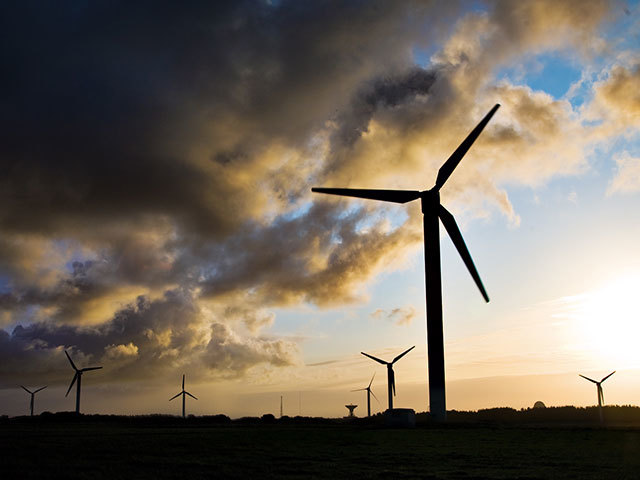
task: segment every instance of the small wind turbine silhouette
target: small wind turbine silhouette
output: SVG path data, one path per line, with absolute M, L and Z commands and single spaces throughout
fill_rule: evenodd
M 396 393 L 395 384 L 395 375 L 393 369 L 393 364 L 400 359 L 416 346 L 411 347 L 399 355 L 394 358 L 391 362 L 387 362 L 366 353 L 362 352 L 360 353 L 378 362 L 387 366 L 388 382 L 388 398 L 389 410 L 393 410 L 393 397 Z
M 311 188 L 313 192 L 399 203 L 406 203 L 420 198 L 423 217 L 426 293 L 428 358 L 430 414 L 433 419 L 439 421 L 446 421 L 446 409 L 442 298 L 439 227 L 439 218 L 444 226 L 486 302 L 490 301 L 482 283 L 454 218 L 440 203 L 440 191 L 463 157 L 480 134 L 500 105 L 496 104 L 443 164 L 438 173 L 434 187 L 425 191 L 407 190 L 355 189 L 343 188 Z
M 21 386 L 24 390 L 30 394 L 30 416 L 34 416 L 34 397 L 36 393 L 48 387 L 46 386 L 42 386 L 44 387 L 39 388 L 32 392 L 25 387 L 21 385 Z
M 186 391 L 185 391 L 184 387 L 185 383 L 185 376 L 183 373 L 182 384 L 182 391 L 174 396 L 174 397 L 168 400 L 171 401 L 181 395 L 182 395 L 182 417 L 185 418 L 185 401 L 186 395 L 188 395 L 193 398 L 193 399 L 198 400 L 197 398 L 190 393 Z
M 371 387 L 373 380 L 375 376 L 375 371 L 369 384 L 366 388 L 356 389 L 357 390 L 352 390 L 352 392 L 361 391 L 367 391 L 367 416 L 371 416 L 370 400 L 370 396 L 372 395 L 376 398 L 377 402 L 378 400 L 374 393 L 372 392 Z
M 104 368 L 102 366 L 94 367 L 88 367 L 80 369 L 77 368 L 69 355 L 65 349 L 65 353 L 72 367 L 75 371 L 75 374 L 71 383 L 65 395 L 66 398 L 77 380 L 76 389 L 76 413 L 79 414 L 80 412 L 80 406 L 81 384 L 82 374 L 87 371 L 95 370 Z
M 599 382 L 583 375 L 579 374 L 579 376 L 591 382 L 596 384 L 597 388 L 598 404 L 600 420 L 601 424 L 604 421 L 602 408 L 604 401 L 603 390 L 601 384 L 607 379 L 615 373 L 615 370 L 608 375 L 601 379 Z

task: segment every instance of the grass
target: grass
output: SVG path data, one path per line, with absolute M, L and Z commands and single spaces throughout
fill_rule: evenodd
M 204 424 L 174 420 L 162 424 L 109 421 L 94 418 L 49 422 L 6 422 L 0 430 L 0 455 L 4 478 L 42 478 L 48 476 L 101 479 L 232 478 L 332 478 L 513 479 L 636 479 L 640 477 L 640 430 L 636 428 L 605 429 L 601 428 L 468 424 L 455 424 L 443 426 L 426 425 L 407 430 L 394 430 L 358 424 L 266 424 L 252 423 Z

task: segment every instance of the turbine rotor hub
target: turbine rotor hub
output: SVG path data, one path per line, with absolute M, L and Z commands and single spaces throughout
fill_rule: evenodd
M 422 212 L 424 214 L 437 214 L 437 211 L 440 204 L 440 195 L 439 190 L 437 190 L 435 186 L 434 188 L 421 192 L 421 197 L 420 195 Z

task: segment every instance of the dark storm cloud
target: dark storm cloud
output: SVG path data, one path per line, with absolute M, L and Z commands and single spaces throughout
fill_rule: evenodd
M 74 2 L 38 5 L 36 1 L 3 7 L 3 68 L 4 74 L 0 190 L 3 199 L 0 220 L 4 231 L 32 231 L 75 236 L 97 223 L 135 222 L 148 215 L 168 215 L 179 227 L 219 238 L 232 231 L 252 213 L 253 184 L 242 184 L 238 170 L 252 168 L 252 158 L 264 143 L 279 139 L 290 145 L 303 144 L 360 81 L 375 73 L 410 62 L 409 39 L 413 33 L 403 21 L 389 21 L 403 14 L 424 15 L 421 5 L 397 5 L 393 2 L 291 2 L 270 6 L 264 2 L 139 2 L 92 2 L 79 7 Z M 390 59 L 381 64 L 374 61 L 387 55 Z
M 230 292 L 252 288 L 255 295 L 267 304 L 291 304 L 303 301 L 323 305 L 338 304 L 354 300 L 354 292 L 360 284 L 378 270 L 384 262 L 391 260 L 393 252 L 403 252 L 420 241 L 419 232 L 413 231 L 410 227 L 388 230 L 383 219 L 365 227 L 364 222 L 371 222 L 371 211 L 362 207 L 345 214 L 343 204 L 318 201 L 308 211 L 293 219 L 278 219 L 267 227 L 258 230 L 250 228 L 238 234 L 212 254 L 216 268 L 208 278 L 201 283 L 204 296 L 215 296 Z
M 582 29 L 579 39 L 592 34 L 605 7 L 594 1 L 565 7 L 566 2 L 525 2 L 511 14 L 510 2 L 489 3 L 489 13 L 468 13 L 453 34 L 448 29 L 459 10 L 457 2 L 328 1 L 324 2 L 70 2 L 4 2 L 0 8 L 0 57 L 3 69 L 0 116 L 0 321 L 14 332 L 0 331 L 0 352 L 6 373 L 20 364 L 26 370 L 64 364 L 63 346 L 88 361 L 110 361 L 123 376 L 143 376 L 186 362 L 205 365 L 214 374 L 234 376 L 260 363 L 284 365 L 294 361 L 294 346 L 282 340 L 263 338 L 259 332 L 274 320 L 269 308 L 303 302 L 326 306 L 358 299 L 367 280 L 418 244 L 420 234 L 412 223 L 390 226 L 374 206 L 309 196 L 309 186 L 354 186 L 387 176 L 390 164 L 398 175 L 407 174 L 412 181 L 433 166 L 410 147 L 434 144 L 442 151 L 454 148 L 479 95 L 485 103 L 497 59 L 521 54 L 539 43 L 555 46 L 545 15 L 556 20 L 562 33 Z M 524 149 L 548 140 L 543 130 L 526 139 L 516 135 L 529 127 L 523 119 L 509 139 L 508 159 L 522 158 Z M 446 34 L 451 39 L 427 69 L 415 66 L 412 50 Z M 532 95 L 504 85 L 499 94 L 518 107 Z M 510 208 L 507 196 L 487 180 L 485 190 L 498 197 L 505 212 Z M 534 99 L 547 110 L 563 113 L 564 105 Z M 489 128 L 484 136 L 497 152 L 502 145 Z M 565 159 L 551 159 L 545 172 L 556 172 Z M 459 186 L 477 183 L 458 172 Z
M 420 68 L 414 68 L 404 73 L 373 79 L 372 84 L 364 87 L 357 93 L 346 111 L 338 116 L 337 121 L 339 128 L 334 134 L 333 139 L 337 147 L 351 147 L 368 129 L 369 123 L 379 108 L 388 109 L 398 106 L 406 102 L 415 101 L 416 97 L 427 95 L 436 78 L 435 70 L 431 71 Z
M 174 284 L 190 284 L 207 270 L 224 270 L 237 259 L 202 256 L 212 243 L 222 249 L 235 237 L 260 237 L 269 198 L 276 199 L 276 215 L 308 194 L 309 179 L 319 167 L 308 161 L 308 169 L 299 169 L 298 160 L 313 153 L 305 147 L 336 111 L 342 111 L 343 132 L 353 128 L 366 129 L 371 106 L 395 106 L 412 92 L 423 91 L 430 75 L 414 71 L 397 77 L 384 73 L 410 67 L 413 41 L 432 33 L 421 23 L 431 11 L 430 2 L 313 2 L 279 2 L 275 7 L 265 2 L 136 2 L 94 2 L 80 6 L 72 2 L 40 5 L 36 2 L 3 5 L 3 72 L 0 155 L 0 245 L 0 267 L 8 276 L 22 304 L 54 305 L 59 319 L 75 321 L 88 304 L 126 286 L 153 288 Z M 51 263 L 51 243 L 61 239 L 72 243 L 94 262 L 82 282 L 65 257 L 43 275 L 43 265 Z M 267 282 L 277 263 L 254 254 L 252 267 L 259 281 Z M 267 151 L 274 142 L 299 151 L 297 158 L 288 163 Z M 302 254 L 307 243 L 314 241 L 291 232 L 303 222 L 291 223 L 288 247 Z M 247 254 L 232 248 L 243 262 Z M 240 285 L 232 275 L 229 288 Z M 260 263 L 272 269 L 261 272 Z M 367 81 L 374 89 L 360 86 Z
M 149 5 L 145 7 L 101 2 L 87 4 L 80 8 L 70 1 L 67 5 L 16 4 L 13 11 L 4 11 L 4 69 L 7 73 L 3 99 L 2 195 L 6 200 L 0 219 L 5 230 L 32 231 L 64 234 L 83 230 L 83 223 L 113 222 L 158 213 L 166 214 L 186 223 L 191 222 L 213 231 L 224 231 L 233 218 L 216 213 L 216 204 L 206 205 L 200 200 L 207 189 L 229 194 L 224 183 L 202 175 L 196 167 L 178 157 L 174 142 L 181 140 L 180 121 L 185 121 L 185 110 L 203 93 L 196 76 L 215 72 L 222 59 L 217 58 L 219 50 L 204 38 L 193 59 L 187 53 L 203 33 L 204 26 L 186 29 L 196 12 L 191 8 L 172 12 L 166 7 Z M 216 2 L 216 11 L 211 11 L 212 32 L 217 32 L 215 22 L 225 18 L 224 9 Z M 214 78 L 211 82 L 224 90 L 223 78 Z M 208 108 L 216 108 L 214 97 L 209 100 Z M 185 87 L 193 83 L 192 93 Z
M 288 165 L 263 166 L 258 158 L 276 140 L 293 149 L 305 144 L 342 104 L 352 104 L 342 122 L 346 132 L 357 121 L 356 128 L 366 129 L 368 107 L 396 105 L 407 97 L 400 84 L 405 82 L 409 91 L 419 91 L 428 79 L 415 72 L 372 82 L 373 89 L 361 90 L 360 82 L 411 64 L 411 42 L 426 29 L 420 22 L 429 11 L 429 3 L 354 2 L 280 3 L 273 7 L 264 2 L 190 2 L 186 4 L 95 2 L 80 7 L 73 3 L 4 5 L 2 58 L 6 72 L 3 95 L 0 191 L 0 223 L 5 254 L 2 269 L 10 273 L 22 303 L 55 304 L 60 317 L 73 319 L 91 301 L 120 285 L 157 285 L 188 282 L 199 273 L 188 261 L 197 258 L 200 265 L 219 261 L 198 255 L 203 241 L 223 245 L 233 235 L 260 236 L 262 206 L 271 189 L 287 203 L 308 192 L 308 183 Z M 91 251 L 93 273 L 80 280 L 76 272 L 60 271 L 43 287 L 37 285 L 40 271 L 24 278 L 31 255 L 21 255 L 27 245 L 15 235 L 38 237 L 42 243 L 33 246 L 42 264 L 46 239 L 71 239 Z M 139 231 L 155 232 L 155 242 L 140 238 Z M 64 307 L 65 299 L 77 299 L 79 305 Z M 353 91 L 366 91 L 352 100 Z M 267 274 L 253 265 L 262 279 Z M 288 244 L 302 236 L 292 235 Z
M 45 370 L 53 381 L 63 379 L 68 368 L 62 351 L 67 348 L 72 354 L 77 365 L 103 364 L 105 368 L 103 374 L 108 380 L 142 378 L 169 372 L 178 367 L 190 367 L 199 378 L 237 377 L 253 366 L 263 363 L 279 366 L 289 365 L 296 361 L 297 347 L 292 343 L 284 340 L 255 337 L 249 339 L 241 338 L 230 327 L 218 322 L 224 319 L 206 318 L 190 292 L 168 290 L 161 298 L 154 300 L 142 297 L 118 311 L 111 320 L 94 327 L 63 325 L 46 322 L 33 323 L 27 326 L 17 326 L 10 335 L 5 330 L 0 330 L 0 374 L 4 382 L 13 382 L 26 378 L 35 378 Z

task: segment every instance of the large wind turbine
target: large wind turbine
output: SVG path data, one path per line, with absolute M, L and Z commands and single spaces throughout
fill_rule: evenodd
M 597 388 L 598 404 L 600 420 L 601 424 L 603 421 L 603 415 L 602 406 L 604 402 L 603 390 L 601 384 L 607 379 L 615 373 L 615 370 L 608 375 L 601 379 L 599 382 L 583 375 L 579 374 L 579 376 L 591 382 L 596 384 Z
M 393 409 L 393 395 L 394 397 L 396 392 L 395 385 L 395 375 L 393 369 L 393 364 L 400 359 L 416 346 L 411 347 L 399 355 L 394 358 L 391 362 L 387 362 L 366 353 L 362 352 L 360 353 L 378 362 L 387 366 L 388 382 L 388 409 L 391 410 Z
M 87 371 L 102 369 L 102 366 L 96 367 L 88 367 L 80 369 L 77 368 L 66 350 L 65 353 L 72 367 L 75 371 L 75 374 L 67 392 L 66 391 L 65 398 L 69 393 L 77 380 L 76 389 L 76 413 L 79 414 L 80 412 L 80 406 L 81 384 L 82 374 Z
M 34 416 L 34 397 L 36 393 L 48 387 L 46 386 L 42 386 L 44 387 L 39 388 L 32 392 L 25 387 L 21 385 L 21 386 L 24 390 L 30 394 L 30 416 Z
M 182 417 L 185 418 L 185 401 L 186 395 L 188 395 L 193 398 L 197 400 L 197 398 L 190 393 L 186 391 L 185 391 L 184 387 L 185 383 L 185 376 L 183 373 L 182 384 L 182 391 L 170 399 L 168 400 L 170 401 L 176 398 L 181 395 L 182 395 Z
M 358 389 L 352 390 L 352 392 L 361 391 L 367 391 L 367 412 L 368 410 L 367 416 L 371 416 L 370 401 L 370 396 L 373 395 L 376 400 L 378 400 L 374 393 L 372 392 L 371 387 L 373 380 L 375 376 L 375 371 L 374 374 L 368 386 L 365 388 Z
M 442 310 L 442 295 L 439 232 L 439 218 L 443 224 L 485 300 L 489 302 L 489 298 L 485 290 L 453 216 L 440 203 L 440 190 L 471 146 L 480 134 L 500 105 L 496 104 L 446 161 L 439 170 L 434 187 L 425 191 L 409 190 L 386 190 L 335 188 L 312 188 L 313 192 L 399 203 L 406 203 L 417 199 L 421 199 L 424 235 L 428 358 L 430 414 L 434 420 L 442 421 L 446 420 L 445 374 Z

